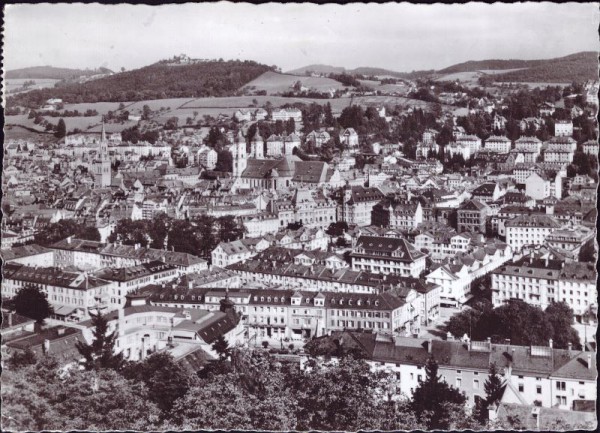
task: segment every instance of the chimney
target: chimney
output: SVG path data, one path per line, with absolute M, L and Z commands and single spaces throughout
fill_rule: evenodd
M 551 339 L 549 339 L 549 347 L 552 348 L 553 348 L 553 340 Z
M 430 338 L 429 337 L 428 344 L 428 353 L 431 354 L 432 352 L 432 341 L 434 341 Z
M 587 365 L 588 369 L 592 370 L 592 358 L 591 354 L 588 354 L 587 357 Z

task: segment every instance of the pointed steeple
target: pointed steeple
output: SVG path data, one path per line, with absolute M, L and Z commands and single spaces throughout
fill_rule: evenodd
M 101 138 L 101 143 L 105 143 L 106 141 L 106 133 L 105 129 L 104 116 L 102 118 Z

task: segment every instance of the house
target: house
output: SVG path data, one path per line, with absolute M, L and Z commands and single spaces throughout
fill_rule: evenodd
M 323 144 L 328 143 L 331 138 L 330 134 L 326 131 L 312 131 L 306 135 L 306 142 L 309 142 L 313 144 L 316 148 L 320 148 Z
M 509 153 L 511 149 L 511 141 L 507 138 L 503 136 L 492 136 L 485 140 L 484 149 L 491 152 L 500 153 Z
M 359 147 L 359 136 L 353 128 L 347 128 L 340 132 L 339 137 L 341 143 L 348 149 L 355 149 Z
M 197 155 L 197 160 L 199 164 L 208 170 L 213 170 L 216 166 L 218 156 L 217 152 L 213 149 L 208 147 L 203 147 L 198 150 Z
M 492 121 L 492 126 L 493 130 L 504 130 L 506 126 L 507 121 L 505 117 L 501 116 L 502 115 L 495 114 Z
M 234 305 L 228 298 L 222 300 L 219 311 L 209 311 L 186 307 L 167 307 L 148 305 L 146 296 L 129 296 L 125 307 L 106 315 L 108 322 L 108 332 L 115 332 L 117 336 L 115 343 L 115 351 L 123 354 L 125 360 L 132 361 L 142 360 L 151 353 L 164 350 L 168 350 L 172 347 L 178 347 L 178 351 L 184 350 L 186 346 L 202 349 L 213 357 L 217 356 L 211 345 L 222 335 L 230 346 L 242 341 L 244 333 L 239 314 L 235 312 Z M 83 329 L 83 334 L 88 343 L 93 340 L 92 332 L 94 328 L 90 319 L 79 324 Z
M 539 173 L 533 172 L 525 181 L 525 194 L 536 200 L 541 200 L 552 196 L 560 199 L 561 195 L 560 191 L 562 190 L 561 185 L 556 186 L 556 179 L 553 179 L 544 173 Z M 558 191 L 558 196 L 555 195 Z
M 542 245 L 550 233 L 559 228 L 560 224 L 552 217 L 547 215 L 521 215 L 505 222 L 506 241 L 515 252 L 520 251 L 523 247 L 531 245 Z
M 264 239 L 260 238 L 245 238 L 230 242 L 222 242 L 211 252 L 212 264 L 221 267 L 225 267 L 243 260 L 245 260 L 264 250 L 270 246 L 270 243 Z
M 457 209 L 457 226 L 458 232 L 486 233 L 486 228 L 487 218 L 491 211 L 489 207 L 485 204 L 476 199 L 472 199 L 465 202 Z
M 472 192 L 472 198 L 486 204 L 496 201 L 505 193 L 500 187 L 498 183 L 494 183 L 486 182 L 475 188 Z
M 553 115 L 555 111 L 555 107 L 554 104 L 548 102 L 544 102 L 538 106 L 538 110 L 540 118 L 541 117 L 552 116 L 552 113 Z
M 582 145 L 582 152 L 586 154 L 598 158 L 599 150 L 599 146 L 598 141 L 590 140 L 591 141 L 584 142 Z
M 492 272 L 492 302 L 495 307 L 503 305 L 514 299 L 519 299 L 545 310 L 552 302 L 563 302 L 573 309 L 574 319 L 581 320 L 581 316 L 597 307 L 597 288 L 595 283 L 597 276 L 594 265 L 590 263 L 565 263 L 559 260 L 529 256 L 504 265 Z
M 372 211 L 374 206 L 384 198 L 384 194 L 377 188 L 366 188 L 362 186 L 352 186 L 348 185 L 343 189 L 343 193 L 338 200 L 337 221 L 344 221 L 349 224 L 355 224 L 361 226 L 367 226 L 372 224 Z
M 300 109 L 294 108 L 282 108 L 278 109 L 273 109 L 271 117 L 274 122 L 278 120 L 287 121 L 290 119 L 294 119 L 295 123 L 297 124 L 302 122 L 302 113 Z
M 2 296 L 6 298 L 13 298 L 24 285 L 34 285 L 40 288 L 47 296 L 48 301 L 54 308 L 54 316 L 62 320 L 77 321 L 88 316 L 89 311 L 104 310 L 109 309 L 108 294 L 114 283 L 90 275 L 85 272 L 71 272 L 52 267 L 39 268 L 15 263 L 7 263 L 4 267 L 2 289 Z
M 573 124 L 571 120 L 556 120 L 554 128 L 554 135 L 557 137 L 571 137 L 573 134 Z
M 248 122 L 252 120 L 252 114 L 249 110 L 239 109 L 238 108 L 233 115 L 233 117 L 236 121 L 241 122 Z
M 381 273 L 386 274 L 393 273 L 404 276 L 417 278 L 425 269 L 425 262 L 426 254 L 419 251 L 405 239 L 373 236 L 360 236 L 353 251 L 350 255 L 352 262 L 352 267 L 354 271 L 362 270 L 375 273 Z

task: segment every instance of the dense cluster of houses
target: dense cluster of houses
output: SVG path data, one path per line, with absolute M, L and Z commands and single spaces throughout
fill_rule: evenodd
M 597 141 L 576 142 L 572 120 L 555 122 L 553 137 L 543 142 L 524 133 L 540 127 L 556 108 L 550 103 L 539 106 L 539 117 L 522 119 L 522 136 L 513 142 L 500 132 L 483 139 L 454 124 L 452 141 L 444 146 L 437 145 L 438 130 L 428 127 L 417 144 L 416 159 L 407 158 L 402 143 L 371 143 L 373 153 L 360 150 L 361 139 L 355 128 L 302 130 L 302 111 L 296 108 L 239 109 L 233 115 L 239 130 L 218 129 L 228 142 L 218 149 L 207 145 L 208 128 L 165 131 L 155 143 L 122 141 L 121 135 L 104 131 L 69 135 L 56 147 L 22 140 L 6 142 L 2 230 L 3 298 L 12 298 L 24 287 L 34 286 L 43 290 L 54 309 L 48 330 L 33 330 L 28 319 L 5 311 L 3 353 L 28 349 L 57 354 L 65 361 L 77 359 L 76 341 L 91 341 L 91 314 L 102 311 L 109 319 L 109 329 L 118 332 L 116 348 L 133 361 L 156 351 L 168 351 L 192 369 L 215 356 L 212 344 L 222 335 L 232 344 L 338 338 L 362 351 L 374 367 L 393 371 L 403 393 L 410 395 L 424 374 L 423 361 L 435 353 L 443 378 L 467 393 L 470 403 L 484 395 L 483 382 L 491 361 L 502 366 L 507 383 L 506 402 L 572 409 L 578 400 L 595 400 L 595 354 L 538 347 L 519 347 L 488 342 L 427 341 L 417 338 L 440 319 L 445 308 L 463 308 L 473 299 L 473 283 L 489 276 L 494 307 L 518 299 L 542 308 L 560 300 L 573 309 L 575 321 L 588 323 L 597 313 L 596 269 L 583 253 L 596 249 L 596 180 L 586 174 L 566 175 L 577 151 L 597 159 Z M 120 219 L 152 220 L 162 213 L 173 219 L 192 219 L 198 215 L 232 216 L 243 230 L 242 238 L 218 244 L 208 257 L 140 245 L 107 242 Z M 70 236 L 44 247 L 34 243 L 35 236 L 59 221 L 69 219 L 100 232 L 99 242 Z M 258 127 L 251 138 L 247 133 L 252 122 L 293 121 L 295 131 L 262 137 Z M 297 154 L 300 148 L 321 149 L 335 141 L 344 149 L 328 161 Z M 492 113 L 495 132 L 507 127 L 495 102 L 482 98 L 473 110 Z M 430 155 L 443 153 L 476 163 L 454 172 Z M 230 152 L 231 171 L 224 168 L 222 151 Z M 443 96 L 449 103 L 465 96 L 448 94 Z M 389 122 L 393 121 L 380 106 L 377 112 Z

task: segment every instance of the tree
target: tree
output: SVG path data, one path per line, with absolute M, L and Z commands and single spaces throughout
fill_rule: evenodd
M 220 335 L 217 339 L 213 344 L 212 347 L 217 353 L 219 357 L 219 360 L 223 361 L 227 359 L 229 356 L 231 351 L 227 342 L 223 335 Z
M 66 135 L 66 125 L 63 119 L 61 117 L 58 122 L 57 127 L 56 125 L 55 137 L 60 139 L 65 137 Z
M 89 227 L 79 223 L 71 219 L 63 219 L 55 223 L 51 224 L 41 231 L 35 234 L 34 238 L 36 243 L 43 245 L 49 245 L 71 236 L 88 240 L 100 241 L 100 235 L 96 227 Z
M 500 402 L 504 390 L 502 378 L 499 374 L 496 364 L 492 363 L 489 368 L 489 373 L 484 385 L 484 389 L 486 394 L 485 398 L 475 399 L 474 416 L 481 424 L 487 424 L 489 419 L 489 413 L 488 411 L 490 407 Z
M 449 403 L 461 406 L 465 404 L 466 400 L 465 395 L 455 388 L 449 385 L 438 376 L 438 365 L 434 358 L 429 358 L 425 367 L 426 373 L 426 378 L 418 385 L 413 394 L 413 399 L 411 406 L 415 413 L 418 419 L 423 419 L 430 430 L 437 429 L 448 429 L 450 425 L 449 418 L 451 413 L 445 404 Z
M 90 345 L 84 342 L 77 342 L 76 346 L 79 352 L 85 359 L 85 369 L 90 370 L 108 369 L 121 370 L 124 361 L 122 353 L 114 354 L 114 347 L 118 335 L 116 330 L 110 333 L 108 331 L 108 321 L 106 317 L 100 313 L 95 314 L 90 313 L 92 318 L 93 332 L 93 341 Z
M 42 291 L 39 287 L 31 284 L 28 284 L 19 290 L 11 302 L 17 314 L 36 320 L 37 324 L 42 324 L 47 317 L 54 313 L 52 305 L 48 302 L 46 293 Z
M 169 130 L 173 130 L 177 129 L 178 125 L 178 118 L 174 116 L 168 119 L 164 126 L 164 129 Z
M 232 353 L 232 372 L 211 376 L 206 379 L 198 379 L 192 382 L 189 392 L 181 399 L 175 402 L 172 419 L 177 429 L 194 430 L 202 429 L 247 430 L 295 430 L 297 425 L 296 416 L 296 404 L 292 391 L 285 380 L 285 371 L 282 365 L 275 362 L 267 354 L 256 351 L 237 350 Z
M 124 377 L 135 381 L 144 383 L 149 392 L 149 398 L 163 412 L 163 418 L 168 415 L 176 400 L 183 397 L 188 392 L 190 378 L 188 373 L 176 362 L 170 353 L 163 352 L 150 355 L 141 362 L 130 363 L 124 367 L 123 372 Z
M 244 228 L 241 224 L 240 225 L 234 216 L 230 215 L 226 215 L 218 218 L 217 220 L 218 228 L 218 238 L 219 242 L 229 242 L 243 238 Z
M 18 369 L 22 367 L 26 367 L 27 366 L 36 364 L 37 360 L 35 354 L 32 350 L 28 348 L 22 352 L 17 352 L 13 353 L 11 357 L 7 361 L 8 365 L 10 369 Z
M 574 322 L 574 314 L 572 309 L 565 302 L 553 302 L 546 308 L 545 313 L 554 331 L 552 337 L 554 347 L 563 349 L 567 348 L 569 343 L 576 347 L 580 346 L 580 341 L 578 333 L 572 326 Z
M 233 157 L 231 153 L 227 150 L 222 150 L 217 153 L 217 160 L 215 168 L 215 171 L 226 172 L 233 172 Z

